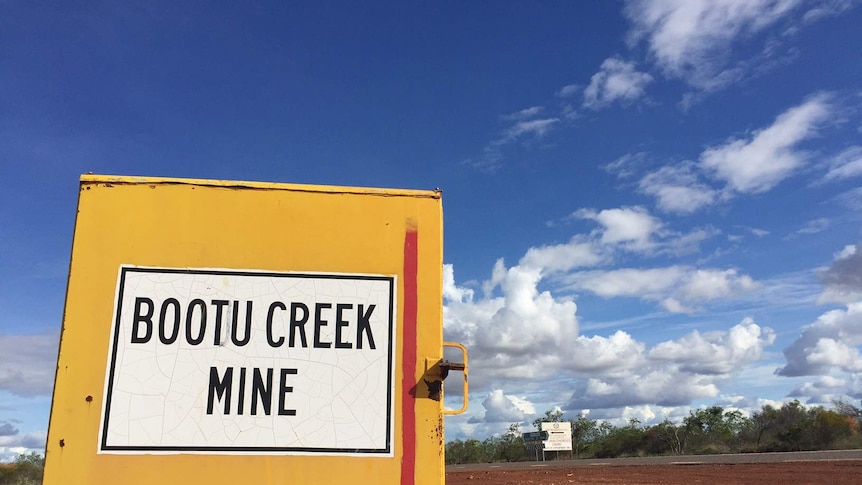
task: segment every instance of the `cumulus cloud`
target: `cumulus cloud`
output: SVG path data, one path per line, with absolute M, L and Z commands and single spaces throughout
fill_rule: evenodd
M 862 360 L 858 348 L 862 343 L 862 302 L 848 304 L 846 310 L 834 310 L 824 313 L 812 324 L 806 327 L 801 336 L 783 351 L 788 364 L 778 369 L 775 374 L 786 376 L 826 375 L 833 370 L 855 373 L 862 371 Z
M 616 101 L 631 102 L 640 98 L 644 95 L 646 85 L 654 79 L 650 74 L 636 70 L 634 62 L 628 62 L 615 57 L 604 60 L 598 72 L 592 76 L 590 84 L 585 88 L 583 106 L 592 109 L 598 109 Z
M 762 31 L 790 14 L 800 2 L 796 0 L 630 0 L 626 5 L 625 14 L 632 24 L 629 40 L 633 43 L 645 41 L 655 62 L 667 77 L 682 79 L 694 87 L 703 90 L 713 90 L 722 88 L 742 77 L 744 69 L 738 65 L 730 66 L 729 61 L 734 42 Z
M 687 404 L 696 399 L 710 398 L 718 395 L 719 389 L 712 380 L 706 377 L 675 372 L 671 369 L 663 369 L 644 372 L 634 371 L 625 377 L 617 379 L 590 378 L 578 382 L 571 397 L 564 409 L 573 409 L 588 408 L 592 409 L 611 408 L 619 408 L 636 405 L 655 404 L 661 406 L 676 406 Z
M 621 329 L 606 335 L 581 335 L 577 307 L 571 293 L 587 291 L 606 298 L 627 297 L 654 302 L 675 313 L 690 313 L 713 300 L 727 298 L 758 288 L 758 282 L 734 269 L 706 268 L 684 265 L 649 268 L 606 269 L 620 253 L 635 251 L 642 257 L 689 246 L 706 236 L 696 232 L 678 235 L 640 206 L 601 210 L 587 209 L 575 212 L 575 218 L 596 222 L 599 227 L 588 234 L 575 235 L 569 242 L 529 248 L 516 265 L 509 266 L 501 259 L 496 262 L 487 280 L 477 284 L 481 292 L 458 286 L 452 265 L 444 266 L 444 331 L 447 340 L 459 341 L 470 347 L 473 392 L 489 392 L 483 399 L 485 415 L 457 425 L 479 427 L 494 422 L 521 422 L 532 410 L 528 406 L 533 401 L 507 394 L 512 385 L 521 392 L 533 393 L 546 382 L 553 381 L 557 389 L 563 381 L 574 397 L 560 396 L 553 403 L 569 399 L 569 409 L 634 409 L 640 406 L 675 406 L 718 395 L 720 383 L 730 375 L 763 357 L 763 348 L 774 341 L 774 332 L 747 319 L 727 330 L 692 334 L 651 347 Z
M 718 191 L 698 180 L 698 176 L 692 164 L 688 163 L 680 165 L 663 167 L 656 171 L 649 173 L 640 180 L 639 185 L 640 191 L 657 199 L 657 205 L 660 210 L 671 213 L 688 214 L 695 212 L 701 208 L 715 203 L 719 195 Z
M 764 347 L 773 344 L 776 335 L 770 328 L 761 328 L 750 318 L 745 318 L 741 323 L 733 327 L 727 332 L 714 332 L 702 333 L 695 331 L 675 341 L 662 342 L 650 350 L 649 357 L 653 359 L 671 361 L 679 364 L 681 370 L 697 374 L 726 374 L 739 370 L 742 365 L 755 362 L 761 358 Z
M 817 273 L 825 288 L 818 301 L 822 303 L 848 303 L 862 300 L 862 243 L 855 245 L 849 245 L 835 255 L 835 259 L 830 267 Z
M 570 357 L 562 363 L 566 368 L 580 372 L 597 373 L 613 377 L 620 377 L 625 375 L 629 370 L 642 362 L 645 348 L 645 344 L 634 340 L 632 336 L 622 331 L 618 331 L 608 337 L 596 336 L 589 337 L 579 336 L 570 348 Z
M 705 333 L 693 332 L 676 340 L 661 342 L 645 353 L 643 343 L 639 347 L 638 358 L 631 360 L 626 372 L 615 375 L 608 373 L 590 373 L 594 376 L 580 381 L 566 407 L 572 409 L 588 408 L 592 409 L 629 407 L 642 405 L 679 406 L 697 399 L 716 397 L 720 391 L 717 384 L 721 379 L 740 371 L 746 366 L 756 362 L 762 357 L 764 348 L 774 342 L 775 334 L 771 329 L 758 326 L 753 320 L 747 318 L 729 330 Z
M 528 417 L 536 414 L 535 408 L 531 402 L 525 398 L 511 395 L 506 395 L 503 390 L 496 389 L 489 392 L 485 399 L 482 402 L 485 412 L 483 418 L 473 417 L 470 422 L 501 423 L 519 423 L 525 421 Z
M 477 298 L 471 293 L 462 291 L 448 292 L 459 297 L 448 301 L 444 310 L 447 338 L 461 341 L 470 347 L 473 385 L 476 390 L 495 383 L 539 382 L 546 379 L 570 383 L 572 394 L 566 408 L 576 410 L 621 408 L 643 406 L 681 406 L 694 400 L 718 396 L 720 383 L 730 375 L 759 360 L 765 347 L 774 342 L 774 332 L 747 319 L 725 331 L 693 332 L 678 339 L 660 343 L 650 348 L 624 331 L 617 331 L 608 336 L 579 336 L 575 304 L 536 290 L 540 277 L 535 273 L 517 266 L 510 268 L 498 261 L 490 280 L 502 295 Z M 528 399 L 509 395 L 494 386 L 484 400 L 485 416 L 471 419 L 472 423 L 521 422 L 536 411 Z
M 789 397 L 806 398 L 808 403 L 817 403 L 830 404 L 834 401 L 842 398 L 848 384 L 847 380 L 830 376 L 823 376 L 813 382 L 806 382 L 790 392 Z
M 0 335 L 0 389 L 21 397 L 27 397 L 51 394 L 56 366 L 58 343 L 58 337 L 54 333 L 34 335 Z
M 454 277 L 454 267 L 450 264 L 444 264 L 443 269 L 443 296 L 445 301 L 456 302 L 472 301 L 474 292 L 472 289 L 457 286 Z
M 767 128 L 756 132 L 750 138 L 740 139 L 732 139 L 721 145 L 708 148 L 700 155 L 700 168 L 713 177 L 726 183 L 729 190 L 741 193 L 754 193 L 767 191 L 789 176 L 806 162 L 807 154 L 797 148 L 799 143 L 817 134 L 817 128 L 830 116 L 831 108 L 825 95 L 819 95 L 810 98 L 802 104 L 792 108 L 778 116 L 773 124 Z
M 522 266 L 506 268 L 502 261 L 498 261 L 486 288 L 490 294 L 475 301 L 471 298 L 464 301 L 449 301 L 444 310 L 447 338 L 462 342 L 473 350 L 472 366 L 483 369 L 482 375 L 486 378 L 503 377 L 532 377 L 549 376 L 562 351 L 578 336 L 577 305 L 567 298 L 557 298 L 547 291 L 539 291 L 537 287 L 541 277 L 541 269 Z M 492 295 L 498 289 L 501 296 Z

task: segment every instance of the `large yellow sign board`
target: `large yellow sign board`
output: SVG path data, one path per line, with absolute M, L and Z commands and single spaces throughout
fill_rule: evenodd
M 378 483 L 385 484 L 443 484 L 442 406 L 429 373 L 442 354 L 442 210 L 439 192 L 86 175 L 82 177 L 62 335 L 47 446 L 45 484 L 313 484 Z

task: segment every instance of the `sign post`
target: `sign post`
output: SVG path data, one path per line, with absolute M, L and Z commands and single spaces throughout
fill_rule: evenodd
M 340 484 L 355 482 L 440 485 L 444 482 L 442 394 L 434 380 L 442 354 L 442 213 L 440 192 L 84 175 L 81 186 L 46 454 L 45 484 L 77 483 L 170 484 L 302 483 Z
M 548 433 L 545 431 L 538 431 L 536 432 L 528 432 L 522 434 L 522 438 L 524 442 L 526 447 L 535 451 L 536 457 L 536 461 L 538 461 L 538 451 L 543 448 L 543 444 L 544 440 L 548 439 Z M 544 451 L 542 455 L 544 462 Z

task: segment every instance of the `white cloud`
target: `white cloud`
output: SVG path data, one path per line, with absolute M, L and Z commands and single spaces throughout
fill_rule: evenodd
M 666 166 L 643 177 L 638 186 L 643 193 L 656 197 L 658 208 L 666 212 L 682 214 L 690 214 L 705 206 L 712 205 L 718 198 L 719 192 L 699 181 L 696 173 L 692 164 L 683 164 L 676 166 Z
M 800 235 L 805 235 L 816 234 L 822 232 L 830 227 L 831 223 L 830 219 L 824 218 L 818 218 L 809 221 L 801 228 L 794 233 Z
M 537 286 L 541 278 L 542 269 L 523 266 L 506 267 L 499 260 L 486 287 L 488 294 L 479 300 L 449 301 L 444 310 L 447 338 L 464 343 L 471 349 L 471 367 L 483 370 L 475 374 L 487 379 L 499 377 L 536 377 L 547 376 L 553 372 L 560 355 L 578 336 L 577 307 L 574 302 L 564 298 L 556 298 L 547 291 L 538 291 Z M 494 296 L 490 294 L 498 287 L 502 296 Z
M 548 272 L 563 272 L 579 267 L 595 266 L 605 260 L 607 256 L 603 255 L 600 248 L 596 244 L 581 237 L 576 236 L 569 243 L 536 247 L 530 248 L 520 261 L 520 265 L 528 267 L 544 269 Z
M 46 441 L 47 433 L 43 431 L 22 434 L 16 429 L 14 434 L 6 435 L 0 435 L 0 462 L 11 461 L 21 454 L 26 454 L 31 452 L 44 453 Z
M 661 301 L 661 306 L 666 310 L 671 313 L 686 314 L 695 313 L 695 309 L 687 306 L 683 304 L 675 298 L 671 297 L 668 297 Z
M 598 212 L 591 209 L 581 209 L 574 214 L 575 217 L 594 220 L 603 226 L 601 237 L 601 242 L 605 244 L 620 243 L 625 243 L 634 250 L 647 250 L 653 247 L 652 236 L 662 228 L 663 224 L 660 220 L 652 216 L 642 207 L 637 206 L 603 210 Z
M 575 96 L 579 93 L 582 88 L 581 86 L 574 84 L 570 84 L 565 86 L 564 86 L 557 92 L 557 96 L 563 98 L 567 98 Z
M 761 359 L 765 347 L 773 343 L 776 334 L 770 329 L 761 327 L 748 318 L 727 331 L 710 332 L 705 334 L 694 332 L 675 340 L 660 343 L 645 353 L 641 344 L 638 357 L 629 359 L 630 363 L 626 371 L 615 375 L 604 373 L 590 373 L 591 377 L 578 382 L 566 409 L 588 408 L 593 409 L 621 408 L 646 405 L 677 406 L 688 404 L 693 400 L 718 396 L 719 390 L 717 383 Z
M 0 463 L 12 461 L 20 454 L 25 454 L 32 452 L 44 453 L 46 438 L 46 434 L 44 431 L 29 433 L 20 433 L 19 429 L 11 422 L 0 420 Z
M 567 409 L 627 409 L 633 414 L 638 407 L 673 406 L 688 404 L 693 400 L 717 396 L 723 379 L 760 359 L 775 334 L 747 319 L 725 331 L 696 333 L 652 347 L 621 330 L 605 335 L 581 335 L 576 303 L 565 295 L 573 291 L 589 291 L 603 297 L 632 297 L 657 303 L 670 311 L 691 313 L 707 302 L 733 296 L 759 287 L 749 276 L 732 269 L 701 268 L 683 265 L 653 268 L 589 269 L 612 264 L 617 253 L 648 249 L 638 255 L 652 255 L 688 247 L 711 234 L 707 231 L 678 234 L 669 230 L 664 223 L 641 207 L 626 207 L 615 209 L 577 211 L 573 216 L 594 221 L 600 226 L 588 234 L 577 235 L 566 243 L 529 248 L 517 265 L 507 267 L 502 259 L 496 262 L 488 279 L 481 284 L 482 293 L 457 286 L 452 265 L 444 266 L 445 339 L 462 342 L 470 348 L 471 385 L 474 392 L 488 392 L 481 400 L 486 415 L 458 425 L 463 431 L 489 428 L 493 422 L 522 422 L 538 403 L 558 404 L 572 396 Z M 548 397 L 548 389 L 562 386 L 575 395 Z M 530 398 L 507 394 L 513 387 Z
M 862 187 L 857 187 L 837 195 L 833 199 L 841 205 L 854 211 L 862 211 Z
M 485 410 L 483 418 L 471 420 L 474 422 L 497 423 L 519 423 L 525 421 L 527 417 L 536 414 L 534 406 L 525 398 L 505 394 L 503 390 L 499 389 L 491 390 L 482 403 Z
M 502 120 L 515 121 L 520 121 L 529 119 L 534 117 L 541 113 L 545 109 L 541 106 L 532 106 L 513 113 L 501 116 Z
M 828 303 L 832 302 L 849 303 L 862 300 L 862 243 L 855 246 L 847 246 L 835 256 L 835 260 L 829 268 L 819 271 L 818 275 L 824 286 L 824 290 L 818 300 L 819 303 Z
M 603 254 L 617 250 L 651 256 L 665 254 L 678 256 L 698 252 L 700 243 L 720 233 L 713 228 L 695 229 L 688 233 L 679 233 L 666 229 L 664 222 L 653 216 L 642 206 L 632 206 L 597 211 L 593 209 L 580 209 L 572 214 L 573 218 L 597 221 L 601 227 L 590 234 L 593 244 L 603 247 L 595 253 Z
M 816 322 L 806 327 L 800 337 L 783 351 L 788 364 L 777 370 L 777 374 L 786 376 L 825 375 L 834 369 L 851 373 L 862 372 L 862 360 L 858 348 L 862 343 L 862 302 L 850 303 L 845 310 L 832 310 L 821 315 Z
M 568 289 L 573 290 L 588 291 L 605 298 L 620 297 L 633 297 L 648 301 L 660 302 L 665 309 L 671 312 L 690 313 L 694 311 L 693 307 L 708 301 L 732 297 L 739 294 L 757 289 L 760 285 L 747 275 L 740 275 L 736 269 L 702 269 L 685 266 L 671 266 L 659 268 L 644 269 L 628 268 L 609 270 L 597 270 L 572 273 L 561 279 Z
M 541 138 L 551 131 L 561 119 L 555 117 L 547 118 L 534 118 L 545 109 L 540 106 L 532 106 L 513 113 L 507 114 L 499 117 L 503 120 L 511 123 L 500 134 L 497 138 L 487 143 L 483 150 L 483 155 L 479 160 L 468 159 L 464 163 L 484 172 L 494 172 L 500 167 L 503 157 L 503 148 L 522 139 Z
M 751 318 L 747 318 L 727 332 L 714 332 L 702 333 L 695 331 L 677 340 L 660 343 L 650 350 L 649 355 L 651 359 L 670 361 L 679 364 L 681 370 L 697 374 L 726 374 L 740 370 L 743 366 L 757 361 L 763 356 L 763 348 L 774 343 L 775 333 L 769 328 L 761 328 Z
M 542 137 L 551 129 L 553 125 L 560 121 L 558 118 L 548 118 L 542 119 L 523 120 L 519 121 L 505 131 L 505 135 L 503 139 L 507 141 L 512 141 L 525 135 L 531 135 L 537 137 Z
M 583 106 L 594 109 L 600 108 L 616 101 L 630 102 L 642 97 L 646 86 L 654 79 L 648 73 L 636 71 L 634 62 L 628 62 L 618 58 L 609 58 L 604 60 L 599 71 L 592 76 L 590 84 L 585 88 Z
M 789 176 L 807 161 L 807 154 L 797 149 L 799 143 L 816 135 L 818 126 L 828 118 L 832 110 L 825 95 L 819 95 L 811 98 L 802 104 L 792 108 L 781 114 L 770 127 L 756 132 L 749 139 L 732 139 L 721 145 L 708 148 L 700 155 L 700 167 L 712 176 L 727 183 L 728 189 L 742 193 L 762 192 L 770 189 Z
M 831 167 L 825 176 L 823 180 L 828 181 L 840 180 L 862 176 L 862 146 L 853 146 L 844 150 L 834 157 L 830 164 Z
M 4 390 L 18 396 L 26 397 L 51 394 L 56 366 L 58 343 L 58 337 L 54 334 L 24 335 L 0 335 L 0 390 Z
M 728 297 L 736 293 L 755 290 L 759 287 L 749 275 L 739 275 L 737 270 L 733 269 L 720 270 L 706 269 L 696 269 L 688 274 L 680 288 L 680 292 L 686 301 L 702 301 Z
M 836 260 L 845 259 L 854 256 L 857 252 L 857 246 L 853 245 L 847 245 L 841 250 L 834 254 L 834 259 Z
M 618 331 L 608 337 L 596 336 L 591 337 L 579 336 L 568 350 L 568 356 L 562 363 L 565 367 L 579 372 L 596 373 L 603 375 L 621 377 L 644 360 L 643 355 L 645 348 L 644 344 L 635 340 L 627 332 Z
M 722 88 L 742 77 L 743 69 L 738 66 L 728 67 L 733 42 L 761 31 L 787 16 L 799 2 L 798 0 L 632 0 L 627 3 L 625 14 L 632 23 L 631 40 L 635 42 L 645 39 L 656 63 L 668 77 L 680 78 L 698 89 L 711 90 Z
M 579 272 L 567 276 L 564 280 L 569 289 L 586 290 L 605 298 L 618 297 L 638 297 L 650 300 L 660 300 L 685 276 L 686 268 L 678 266 L 671 266 L 662 268 L 640 269 L 626 268 L 622 269 Z
M 643 165 L 646 159 L 646 153 L 642 152 L 638 152 L 634 153 L 628 153 L 611 162 L 609 162 L 601 166 L 602 169 L 609 173 L 617 176 L 621 178 L 627 178 L 631 177 L 637 173 L 639 169 L 639 165 Z
M 838 15 L 854 7 L 854 0 L 825 0 L 819 2 L 813 7 L 806 12 L 803 16 L 803 21 L 809 23 L 829 17 Z
M 450 264 L 444 264 L 443 269 L 443 294 L 444 300 L 454 302 L 463 302 L 473 300 L 474 290 L 467 288 L 459 287 L 455 284 L 454 273 L 454 267 Z
M 570 104 L 564 104 L 562 107 L 562 115 L 565 120 L 574 120 L 580 117 L 580 113 Z
M 697 332 L 649 347 L 624 331 L 617 331 L 608 336 L 579 336 L 575 304 L 536 289 L 541 279 L 540 269 L 517 266 L 508 268 L 499 260 L 488 283 L 502 295 L 494 296 L 492 292 L 476 301 L 471 293 L 459 289 L 447 278 L 448 293 L 457 297 L 448 299 L 444 310 L 446 338 L 463 342 L 470 348 L 473 392 L 489 389 L 482 403 L 486 413 L 469 419 L 474 431 L 488 423 L 522 422 L 535 413 L 535 400 L 507 394 L 501 384 L 520 389 L 544 389 L 564 382 L 573 391 L 565 409 L 620 410 L 628 408 L 633 417 L 641 410 L 643 418 L 648 418 L 655 406 L 682 406 L 696 400 L 719 396 L 719 383 L 762 358 L 764 348 L 773 342 L 775 333 L 747 319 L 725 331 Z M 679 285 L 679 281 L 698 281 L 697 277 L 686 280 L 684 267 L 656 271 L 642 278 L 634 272 L 640 291 L 659 293 L 668 286 Z M 708 291 L 698 297 L 711 297 Z
M 575 387 L 572 397 L 564 408 L 568 409 L 591 408 L 589 409 L 620 408 L 628 406 L 655 404 L 661 406 L 676 406 L 690 403 L 694 400 L 715 397 L 719 394 L 719 389 L 709 377 L 682 373 L 668 368 L 654 370 L 632 369 L 627 376 L 617 379 L 608 379 L 597 377 L 589 378 L 585 381 L 579 381 Z
M 789 393 L 789 397 L 806 398 L 809 404 L 816 403 L 830 405 L 835 401 L 843 398 L 848 386 L 847 380 L 828 376 L 822 376 L 813 382 L 806 382 L 793 390 Z

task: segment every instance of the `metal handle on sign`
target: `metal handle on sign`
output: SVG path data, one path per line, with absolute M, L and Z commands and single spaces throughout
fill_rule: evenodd
M 447 375 L 450 370 L 463 372 L 463 406 L 458 410 L 443 410 L 443 415 L 457 415 L 466 412 L 469 400 L 468 397 L 468 353 L 466 347 L 459 343 L 449 342 L 444 342 L 442 347 L 451 347 L 460 349 L 462 351 L 463 359 L 463 363 L 455 363 L 444 361 L 441 365 L 441 370 L 445 369 L 444 371 Z

